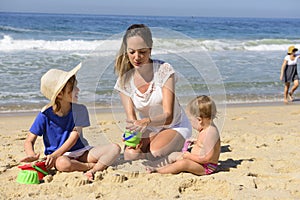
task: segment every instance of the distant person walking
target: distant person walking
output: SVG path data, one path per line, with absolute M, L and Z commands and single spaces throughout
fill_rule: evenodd
M 293 96 L 295 91 L 298 87 L 299 83 L 299 77 L 297 71 L 297 61 L 300 56 L 300 55 L 296 55 L 296 52 L 299 50 L 294 46 L 290 46 L 288 49 L 287 57 L 286 55 L 285 57 L 281 68 L 281 72 L 280 79 L 281 80 L 285 83 L 284 94 L 284 102 L 287 103 L 288 103 L 288 97 L 290 101 L 293 101 L 294 100 L 294 96 Z M 294 84 L 291 90 L 289 92 L 290 84 L 292 81 Z

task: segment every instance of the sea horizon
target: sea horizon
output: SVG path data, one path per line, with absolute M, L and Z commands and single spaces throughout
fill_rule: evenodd
M 15 14 L 29 14 L 48 15 L 74 15 L 93 16 L 110 16 L 129 17 L 167 17 L 165 18 L 173 17 L 184 18 L 188 17 L 197 18 L 230 18 L 249 19 L 300 19 L 300 18 L 296 17 L 284 17 L 286 18 L 278 17 L 257 17 L 233 16 L 210 16 L 190 15 L 140 15 L 120 14 L 107 14 L 79 13 L 64 13 L 44 12 L 29 12 L 21 11 L 23 12 L 15 11 L 0 11 L 0 13 Z

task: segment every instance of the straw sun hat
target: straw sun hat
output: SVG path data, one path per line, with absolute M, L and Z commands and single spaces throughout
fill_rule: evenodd
M 299 50 L 296 48 L 294 47 L 296 46 L 290 46 L 288 49 L 288 54 L 290 54 Z
M 50 101 L 47 105 L 42 108 L 41 112 L 45 111 L 49 107 L 54 105 L 57 96 L 61 91 L 64 87 L 69 79 L 74 75 L 75 75 L 80 68 L 81 68 L 81 63 L 74 68 L 70 71 L 69 72 L 57 69 L 51 69 L 44 74 L 41 79 L 41 83 L 40 88 L 41 92 L 46 98 L 50 100 Z

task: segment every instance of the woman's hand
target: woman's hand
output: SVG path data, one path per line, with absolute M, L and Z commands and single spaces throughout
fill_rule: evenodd
M 127 123 L 126 128 L 127 129 L 131 131 L 141 132 L 145 132 L 144 131 L 148 125 L 149 125 L 151 121 L 150 118 L 144 118 L 140 120 L 126 120 Z
M 55 163 L 57 158 L 51 154 L 49 155 L 47 155 L 46 158 L 45 164 L 47 169 L 50 169 L 55 166 Z
M 19 161 L 23 162 L 31 162 L 35 161 L 39 159 L 40 154 L 39 153 L 37 154 L 27 156 Z

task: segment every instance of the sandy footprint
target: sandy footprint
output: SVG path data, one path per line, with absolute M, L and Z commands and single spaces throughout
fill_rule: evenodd
M 197 179 L 193 179 L 195 178 L 191 179 L 188 179 L 181 182 L 178 188 L 178 191 L 181 193 L 185 192 L 186 189 L 191 187 L 195 185 L 197 183 Z

